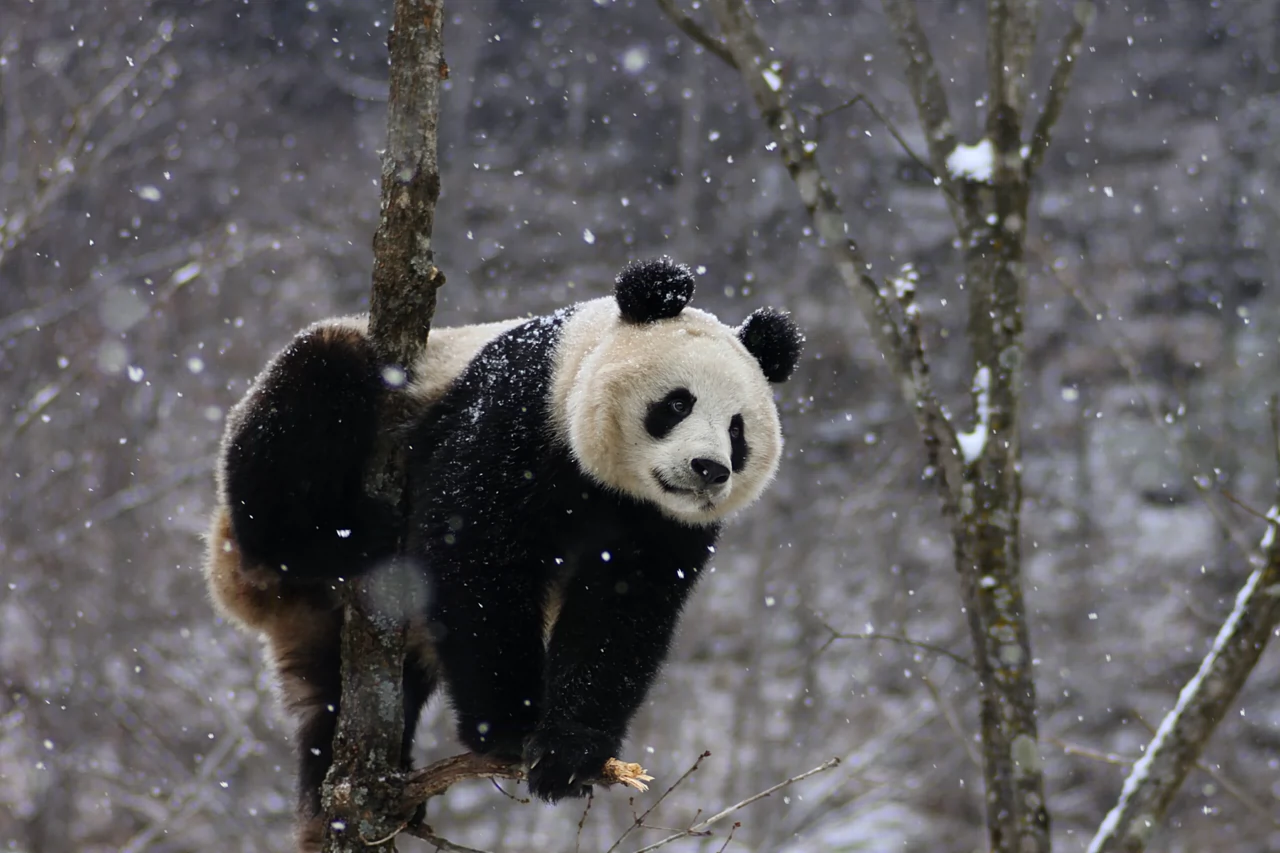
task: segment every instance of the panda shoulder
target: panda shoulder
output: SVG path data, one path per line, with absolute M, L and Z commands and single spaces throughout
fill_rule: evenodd
M 502 334 L 524 323 L 527 319 L 516 318 L 496 322 L 432 328 L 428 335 L 426 347 L 413 366 L 410 394 L 416 401 L 429 404 L 438 400 L 457 377 L 461 375 L 486 345 Z

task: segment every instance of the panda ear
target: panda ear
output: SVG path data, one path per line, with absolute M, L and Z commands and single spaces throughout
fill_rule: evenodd
M 786 382 L 796 367 L 804 342 L 804 336 L 788 314 L 776 311 L 770 308 L 761 308 L 752 313 L 737 330 L 737 337 L 759 363 L 767 380 L 772 383 Z
M 615 278 L 615 295 L 622 317 L 629 322 L 646 323 L 677 316 L 693 297 L 694 279 L 689 268 L 664 256 L 656 259 L 630 262 Z

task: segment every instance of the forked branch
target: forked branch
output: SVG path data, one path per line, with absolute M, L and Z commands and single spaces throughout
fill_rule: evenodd
M 783 87 L 780 67 L 765 64 L 765 57 L 772 55 L 759 31 L 755 17 L 742 0 L 713 0 L 712 6 L 724 40 L 773 135 L 785 165 L 843 282 L 850 290 L 867 325 L 894 374 L 924 436 L 931 469 L 937 472 L 949 489 L 959 489 L 961 469 L 954 430 L 934 392 L 929 366 L 909 305 L 904 305 L 895 292 L 872 277 L 870 264 L 851 235 L 835 192 L 817 162 L 817 143 L 804 137 L 804 126 L 792 108 Z

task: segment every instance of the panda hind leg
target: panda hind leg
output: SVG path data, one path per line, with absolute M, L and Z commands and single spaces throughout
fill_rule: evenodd
M 335 631 L 332 643 L 322 643 L 294 656 L 280 667 L 287 702 L 300 717 L 295 739 L 298 758 L 298 799 L 296 838 L 298 853 L 320 853 L 324 829 L 322 789 L 333 760 L 333 742 L 341 705 L 340 651 Z M 438 681 L 434 667 L 411 648 L 405 662 L 403 692 L 405 726 L 401 744 L 401 768 L 406 771 L 412 769 L 412 750 L 417 726 L 423 709 L 436 688 Z M 420 823 L 425 817 L 425 802 L 406 818 L 412 823 Z
M 379 431 L 384 393 L 378 361 L 364 333 L 337 322 L 305 330 L 275 358 L 231 416 L 223 448 L 222 481 L 237 545 L 251 563 L 268 567 L 288 580 L 325 580 L 356 575 L 393 553 L 399 526 L 396 510 L 366 495 L 362 480 Z

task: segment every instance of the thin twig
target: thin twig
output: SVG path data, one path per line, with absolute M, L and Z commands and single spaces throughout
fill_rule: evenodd
M 710 751 L 705 751 L 699 755 L 691 766 L 677 779 L 643 813 L 634 818 L 633 824 L 626 829 L 605 853 L 614 853 L 626 838 L 637 828 L 641 827 L 646 819 L 665 799 L 698 770 L 702 762 L 711 755 Z
M 1069 91 L 1073 71 L 1082 49 L 1085 32 L 1096 17 L 1096 8 L 1093 0 L 1084 0 L 1076 5 L 1074 11 L 1074 23 L 1063 42 L 1048 89 L 1045 105 L 1037 122 L 1030 141 L 1030 152 L 1025 164 L 1026 173 L 1029 179 L 1040 167 L 1051 143 L 1051 133 L 1060 116 Z
M 404 834 L 423 840 L 434 847 L 438 851 L 446 851 L 446 853 L 490 853 L 487 851 L 460 845 L 438 836 L 427 826 L 409 826 L 404 829 Z
M 816 121 L 820 123 L 827 118 L 860 103 L 864 105 L 872 114 L 886 129 L 905 154 L 923 171 L 936 181 L 937 175 L 933 168 L 913 149 L 892 121 L 864 94 L 859 93 L 847 101 L 835 107 L 822 111 L 810 110 Z
M 1245 503 L 1234 495 L 1230 490 L 1225 489 L 1221 489 L 1220 492 L 1225 499 L 1253 517 L 1266 523 L 1271 524 L 1271 519 L 1263 512 L 1261 512 Z
M 751 804 L 795 783 L 838 766 L 841 762 L 839 758 L 833 758 L 810 770 L 792 777 L 741 801 L 692 826 L 687 830 L 673 834 L 659 841 L 639 849 L 633 853 L 649 853 L 673 842 L 705 831 L 711 826 L 739 810 Z
M 939 686 L 935 684 L 931 678 L 926 676 L 921 679 L 942 713 L 944 719 L 963 747 L 968 758 L 978 771 L 982 770 L 982 758 L 974 743 L 973 737 L 965 731 L 951 703 L 947 701 Z
M 730 831 L 724 842 L 718 850 L 717 853 L 724 853 L 731 842 L 737 829 L 741 827 L 741 822 L 735 822 L 731 827 Z
M 492 786 L 501 794 L 514 802 L 521 804 L 528 804 L 532 802 L 531 798 L 518 796 L 507 791 L 500 785 L 497 779 L 490 779 Z
M 841 632 L 828 624 L 822 623 L 824 628 L 831 633 L 831 641 L 842 640 L 886 641 L 915 648 L 945 657 L 955 662 L 967 670 L 973 671 L 973 662 L 954 652 L 939 646 L 901 636 L 871 632 Z
M 951 119 L 947 95 L 927 38 L 920 23 L 915 0 L 884 0 L 883 6 L 894 32 L 905 61 L 907 81 L 928 148 L 935 178 L 945 187 L 950 210 L 958 229 L 966 232 L 967 226 L 958 200 L 959 194 L 947 166 L 947 159 L 956 147 L 957 141 L 954 126 Z
M 952 184 L 941 179 L 930 164 L 913 149 L 894 123 L 864 94 L 858 94 L 849 100 L 835 107 L 820 112 L 814 107 L 801 107 L 811 113 L 819 126 L 824 119 L 860 103 L 864 104 L 872 114 L 886 129 L 901 149 L 913 163 L 932 179 L 934 184 L 947 196 L 949 201 L 959 205 L 961 201 L 953 195 Z
M 698 44 L 730 66 L 736 68 L 737 64 L 733 55 L 722 39 L 718 38 L 710 33 L 699 23 L 680 8 L 675 0 L 656 0 L 659 7 L 672 21 L 678 28 Z
M 1159 402 L 1155 398 L 1133 352 L 1123 324 L 1114 320 L 1109 304 L 1092 295 L 1081 283 L 1073 279 L 1069 280 L 1050 267 L 1050 275 L 1086 312 L 1101 322 L 1106 321 L 1108 331 L 1104 336 L 1108 347 L 1119 361 L 1142 400 L 1146 411 L 1152 423 L 1163 435 L 1176 456 L 1183 474 L 1203 500 L 1207 508 L 1241 553 L 1248 554 L 1254 547 L 1215 499 L 1217 494 L 1210 485 L 1201 481 L 1195 474 L 1192 454 L 1184 441 L 1161 414 Z
M 1055 745 L 1062 749 L 1064 754 L 1081 756 L 1097 762 L 1124 767 L 1131 766 L 1134 760 L 1129 757 L 1109 752 L 1104 752 L 1085 746 L 1072 743 L 1056 737 L 1045 735 L 1042 739 L 1047 742 Z
M 594 800 L 594 796 L 593 789 L 588 789 L 585 806 L 581 817 L 578 823 L 575 839 L 575 853 L 580 853 L 581 849 L 582 834 Z

